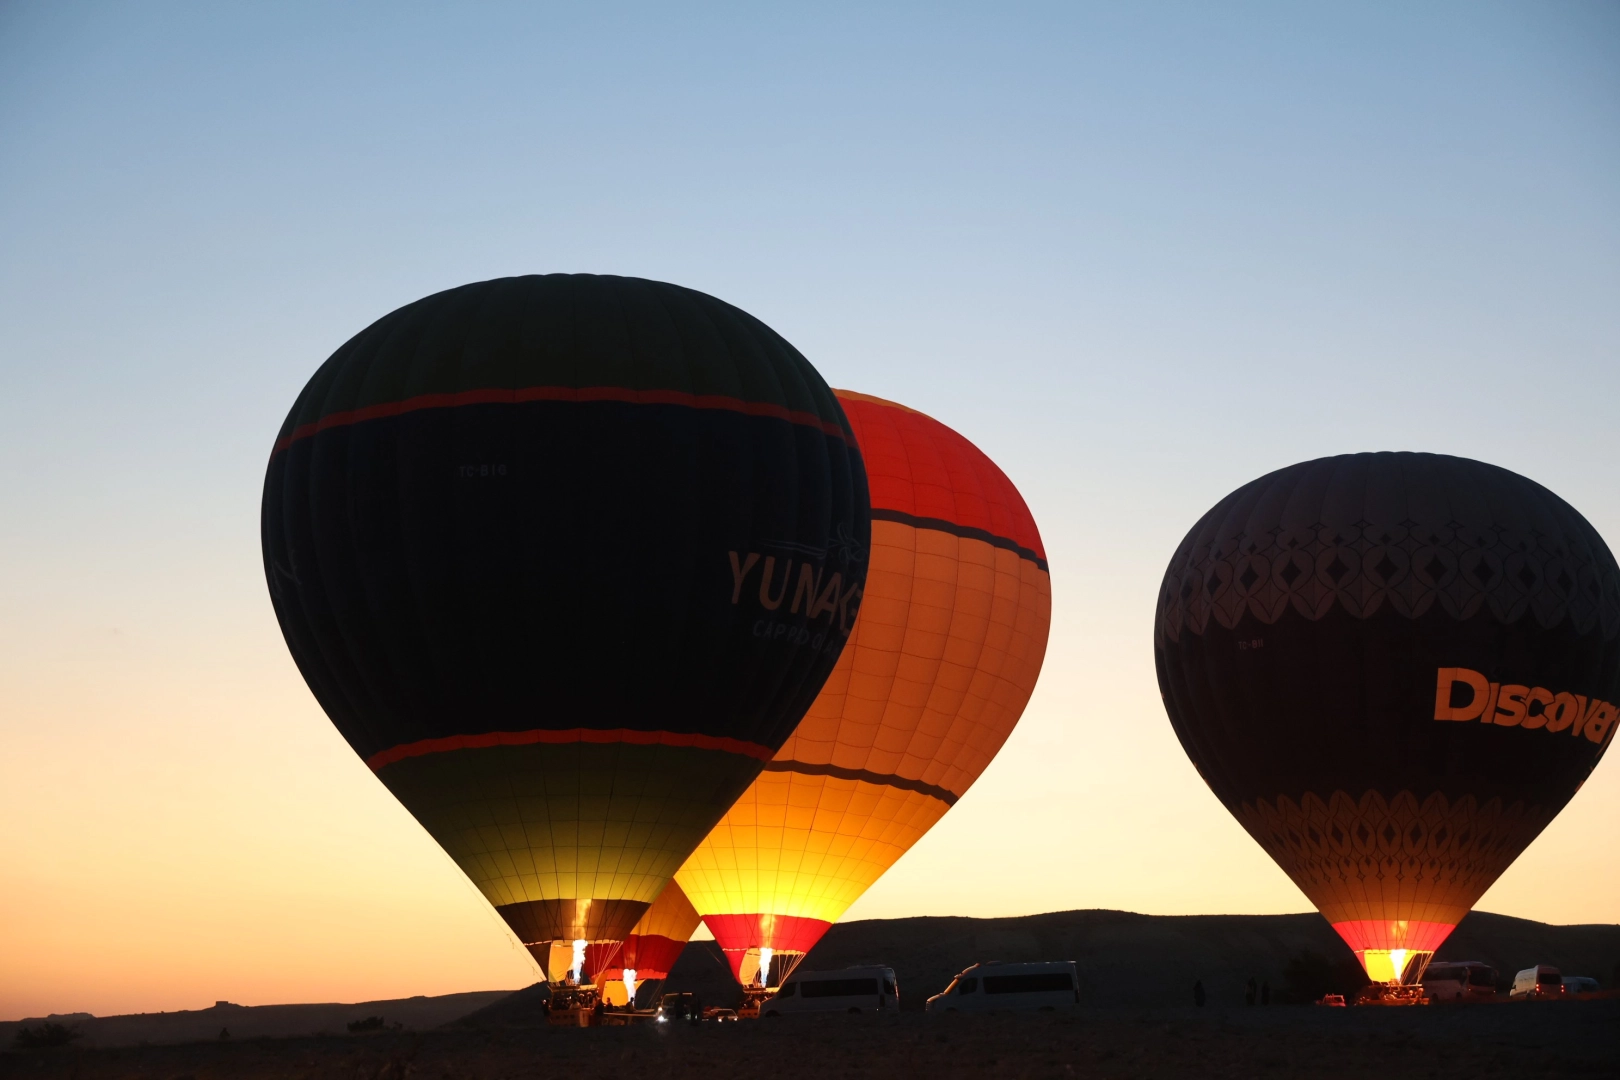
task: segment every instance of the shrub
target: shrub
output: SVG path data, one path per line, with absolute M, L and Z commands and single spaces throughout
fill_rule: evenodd
M 34 1027 L 19 1028 L 14 1037 L 14 1046 L 19 1049 L 39 1049 L 63 1046 L 81 1037 L 81 1033 L 77 1028 L 50 1021 L 46 1021 Z

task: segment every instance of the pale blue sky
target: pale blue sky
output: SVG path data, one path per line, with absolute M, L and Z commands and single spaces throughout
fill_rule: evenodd
M 0 735 L 0 892 L 31 919 L 105 876 L 115 856 L 186 881 L 219 877 L 217 903 L 246 903 L 271 881 L 314 880 L 307 902 L 339 925 L 369 880 L 446 871 L 321 718 L 280 643 L 258 565 L 258 490 L 275 429 L 307 376 L 344 339 L 400 303 L 469 280 L 521 272 L 601 271 L 661 278 L 709 291 L 758 315 L 799 346 L 833 384 L 897 399 L 951 424 L 996 458 L 1028 497 L 1051 554 L 1056 608 L 1047 669 L 1025 722 L 976 790 L 850 914 L 997 914 L 1099 905 L 1157 911 L 1300 910 L 1307 905 L 1197 782 L 1159 709 L 1148 638 L 1159 577 L 1182 532 L 1221 495 L 1266 470 L 1328 452 L 1407 448 L 1472 455 L 1526 473 L 1567 498 L 1619 543 L 1620 6 L 1613 3 L 984 5 L 669 5 L 5 3 L 0 7 Z M 1620 811 L 1620 766 L 1608 763 L 1484 906 L 1552 921 L 1620 920 L 1620 851 L 1583 837 Z M 355 809 L 402 854 L 347 880 L 356 844 L 301 850 L 311 820 L 339 834 Z M 1601 887 L 1550 894 L 1531 874 L 1578 874 Z M 342 993 L 348 984 L 287 975 L 287 993 Z M 159 851 L 189 821 L 202 854 Z M 471 936 L 491 932 L 470 900 L 452 895 Z M 233 877 L 208 862 L 238 848 L 255 853 Z M 141 901 L 168 911 L 181 902 L 150 881 Z

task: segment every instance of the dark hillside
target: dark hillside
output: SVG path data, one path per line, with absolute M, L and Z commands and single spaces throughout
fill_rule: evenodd
M 244 1006 L 222 1001 L 204 1009 L 98 1017 L 83 1012 L 49 1019 L 80 1032 L 74 1044 L 83 1047 L 111 1047 L 218 1040 L 224 1031 L 232 1039 L 347 1033 L 349 1024 L 365 1024 L 368 1019 L 380 1016 L 384 1029 L 428 1030 L 509 996 L 511 991 L 486 991 L 374 1001 L 351 1004 L 304 1004 Z M 39 1026 L 40 1018 L 0 1023 L 0 1050 L 12 1047 L 18 1028 Z
M 1440 960 L 1482 960 L 1497 968 L 1504 990 L 1516 971 L 1541 962 L 1558 967 L 1563 974 L 1595 977 L 1607 988 L 1614 989 L 1620 974 L 1620 927 L 1608 924 L 1556 926 L 1484 912 L 1475 912 L 1466 917 L 1439 952 Z
M 834 926 L 805 961 L 806 970 L 834 969 L 856 964 L 881 963 L 895 967 L 905 1009 L 921 1008 L 927 997 L 942 990 L 957 972 L 977 961 L 1075 960 L 1081 970 L 1084 1003 L 1094 1005 L 1176 1006 L 1191 1003 L 1193 982 L 1202 980 L 1211 1006 L 1242 1005 L 1248 979 L 1269 983 L 1277 1001 L 1289 983 L 1289 964 L 1311 954 L 1342 981 L 1360 985 L 1359 970 L 1341 940 L 1318 914 L 1270 915 L 1150 916 L 1118 911 L 1085 910 L 1000 919 L 937 917 L 853 922 Z M 1555 926 L 1484 912 L 1468 916 L 1440 951 L 1439 959 L 1480 959 L 1495 965 L 1504 976 L 1534 963 L 1552 963 L 1568 974 L 1593 975 L 1609 986 L 1620 958 L 1620 925 Z M 688 947 L 670 976 L 669 989 L 696 990 L 708 1004 L 731 1004 L 739 994 L 714 942 L 697 942 Z

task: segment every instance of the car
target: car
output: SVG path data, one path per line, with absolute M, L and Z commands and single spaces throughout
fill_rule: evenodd
M 719 1007 L 705 1007 L 702 1012 L 702 1018 L 703 1022 L 727 1023 L 737 1022 L 738 1018 L 738 1013 L 734 1009 Z
M 1051 1010 L 1076 1007 L 1080 1001 L 1077 969 L 1073 960 L 1023 963 L 983 963 L 973 965 L 956 976 L 945 990 L 927 1000 L 925 1010 L 931 1012 L 982 1012 L 1008 1010 Z
M 811 972 L 795 972 L 786 979 L 779 990 L 761 1004 L 761 1016 L 765 1018 L 812 1012 L 874 1012 L 899 1009 L 899 996 L 893 968 L 884 966 L 862 966 L 833 971 Z
M 1602 987 L 1598 980 L 1590 977 L 1572 976 L 1563 976 L 1562 980 L 1566 995 L 1597 993 L 1601 991 Z
M 1430 1000 L 1437 1002 L 1462 1002 L 1495 1000 L 1497 973 L 1490 965 L 1476 961 L 1432 962 L 1424 973 L 1421 983 Z
M 1510 993 L 1510 998 L 1523 1000 L 1536 999 L 1561 998 L 1565 996 L 1565 989 L 1562 976 L 1557 968 L 1547 965 L 1537 965 L 1518 972 L 1515 976 Z
M 1337 1007 L 1348 1007 L 1343 994 L 1329 993 L 1315 1003 L 1320 1006 Z

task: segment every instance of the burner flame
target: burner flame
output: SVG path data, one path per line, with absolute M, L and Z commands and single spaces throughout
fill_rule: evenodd
M 573 951 L 570 969 L 570 976 L 575 983 L 582 983 L 583 968 L 585 960 L 587 942 L 583 939 L 575 939 L 572 944 Z
M 774 951 L 771 947 L 761 947 L 759 951 L 759 967 L 758 978 L 760 987 L 768 987 L 769 981 L 770 967 Z

